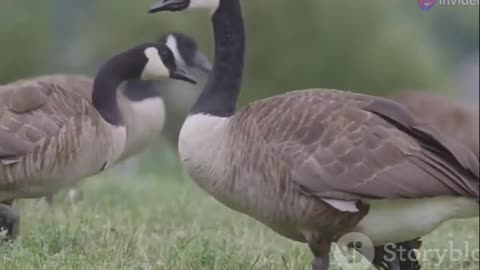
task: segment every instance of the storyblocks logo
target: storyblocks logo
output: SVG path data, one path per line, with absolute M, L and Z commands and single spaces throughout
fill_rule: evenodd
M 334 246 L 333 255 L 338 266 L 343 270 L 370 270 L 373 259 L 382 261 L 387 264 L 395 265 L 400 261 L 418 261 L 425 269 L 440 270 L 463 270 L 478 269 L 480 262 L 480 250 L 478 245 L 474 244 L 475 240 L 469 241 L 456 240 L 451 238 L 445 241 L 441 247 L 425 247 L 420 250 L 414 249 L 408 249 L 392 243 L 386 244 L 381 254 L 376 253 L 377 250 L 368 236 L 356 232 L 346 234 L 337 241 L 337 245 Z

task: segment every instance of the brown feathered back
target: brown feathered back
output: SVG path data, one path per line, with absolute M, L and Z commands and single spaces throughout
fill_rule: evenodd
M 81 105 L 85 105 L 82 101 L 82 96 L 75 92 L 66 91 L 61 84 L 55 82 L 51 83 L 46 77 L 39 80 L 24 80 L 0 87 L 1 116 L 0 125 L 2 142 L 10 142 L 1 144 L 0 157 L 4 160 L 9 160 L 26 154 L 43 139 L 49 138 L 55 136 L 64 125 L 74 117 L 82 114 L 84 109 Z
M 434 131 L 417 123 L 407 110 L 401 105 L 385 99 L 347 92 L 324 89 L 296 91 L 262 100 L 251 104 L 235 115 L 239 122 L 235 125 L 239 132 L 245 124 L 241 121 L 255 121 L 268 147 L 268 151 L 285 162 L 291 170 L 292 177 L 302 190 L 324 198 L 345 199 L 374 198 L 418 198 L 445 195 L 459 195 L 478 198 L 478 160 L 473 159 L 470 151 L 460 147 L 452 146 Z

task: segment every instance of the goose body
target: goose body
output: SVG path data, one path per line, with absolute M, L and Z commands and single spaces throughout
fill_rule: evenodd
M 130 49 L 112 57 L 100 69 L 92 84 L 90 93 L 78 84 L 72 86 L 67 77 L 42 77 L 30 80 L 23 80 L 0 87 L 0 202 L 7 203 L 0 208 L 0 228 L 7 229 L 7 234 L 13 237 L 12 233 L 17 232 L 18 220 L 7 205 L 15 198 L 31 198 L 49 195 L 62 188 L 69 187 L 81 178 L 101 172 L 122 157 L 127 139 L 127 131 L 117 100 L 117 88 L 124 81 L 130 79 L 157 80 L 171 78 L 195 82 L 185 72 L 177 68 L 172 51 L 162 43 L 146 43 Z
M 122 161 L 142 151 L 159 136 L 163 127 L 165 120 L 165 107 L 162 98 L 157 95 L 142 99 L 143 100 L 133 101 L 126 97 L 123 91 L 118 91 L 117 96 L 118 107 L 125 125 L 124 139 L 122 151 L 110 164 Z M 52 75 L 45 75 L 28 80 L 36 83 L 41 82 L 62 87 L 65 92 L 71 92 L 75 95 L 79 95 L 83 99 L 89 104 L 91 104 L 92 91 L 94 83 L 93 79 L 83 75 L 65 74 L 56 74 Z M 76 179 L 74 175 L 67 174 L 68 177 L 61 181 L 61 177 L 58 178 L 59 185 L 54 186 L 42 185 L 43 189 L 39 194 L 47 194 L 50 189 L 50 194 L 45 198 L 48 203 L 53 203 L 53 196 L 56 191 L 71 187 L 81 179 L 94 174 L 92 173 Z M 72 202 L 79 196 L 78 191 L 72 189 L 68 191 L 68 197 Z M 39 197 L 33 194 L 28 197 Z M 87 154 L 95 153 L 86 151 Z M 17 197 L 26 197 L 24 196 L 12 196 Z M 145 91 L 141 89 L 137 91 Z
M 350 231 L 357 231 L 365 234 L 377 245 L 411 240 L 429 233 L 444 221 L 453 218 L 474 217 L 478 215 L 478 203 L 473 199 L 478 197 L 478 169 L 473 156 L 458 157 L 469 161 L 463 164 L 456 162 L 458 172 L 443 169 L 448 163 L 439 156 L 430 152 L 427 142 L 398 129 L 400 123 L 389 122 L 369 109 L 376 104 L 384 104 L 398 110 L 403 108 L 392 102 L 368 96 L 335 90 L 316 89 L 292 92 L 249 104 L 229 118 L 198 114 L 189 116 L 182 128 L 179 143 L 179 154 L 186 170 L 199 185 L 214 197 L 231 208 L 256 218 L 281 234 L 298 241 L 306 242 L 305 233 L 311 226 L 321 228 L 330 235 L 344 234 Z M 427 224 L 418 221 L 418 217 L 429 214 L 430 218 L 423 219 Z M 453 154 L 446 151 L 441 155 L 449 155 L 454 160 Z M 402 228 L 409 230 L 395 235 Z
M 386 261 L 384 243 L 394 243 L 411 248 L 419 247 L 418 238 L 429 232 L 448 219 L 478 216 L 479 180 L 479 162 L 470 151 L 458 143 L 445 140 L 429 126 L 419 123 L 404 106 L 387 99 L 337 90 L 317 89 L 295 91 L 250 103 L 237 112 L 235 106 L 241 84 L 244 64 L 245 36 L 240 0 L 163 0 L 153 5 L 149 12 L 187 10 L 191 8 L 206 8 L 210 11 L 215 41 L 215 62 L 206 87 L 193 107 L 181 130 L 179 138 L 179 152 L 184 167 L 194 181 L 217 200 L 234 210 L 251 216 L 285 237 L 307 243 L 315 257 L 311 267 L 315 270 L 328 270 L 331 245 L 348 233 L 360 232 L 372 241 L 377 253 L 371 258 L 376 265 L 388 269 L 420 269 L 417 260 Z
M 156 140 L 161 133 L 164 125 L 166 116 L 165 105 L 162 98 L 158 94 L 156 90 L 150 90 L 155 93 L 137 100 L 133 100 L 126 96 L 126 91 L 117 91 L 117 99 L 119 110 L 123 120 L 127 135 L 125 140 L 124 147 L 120 156 L 115 160 L 122 161 L 144 150 Z M 91 104 L 92 89 L 95 81 L 87 76 L 70 74 L 56 74 L 54 75 L 47 75 L 31 79 L 31 81 L 38 82 L 46 82 L 57 85 L 61 85 L 65 91 L 69 91 L 75 94 L 78 94 L 89 103 Z M 143 89 L 133 89 L 132 91 L 150 91 Z
M 115 162 L 122 154 L 126 141 L 126 126 L 112 126 L 103 119 L 92 105 L 91 101 L 78 92 L 70 91 L 69 86 L 59 82 L 52 82 L 46 77 L 33 80 L 24 80 L 0 87 L 0 99 L 3 103 L 0 108 L 2 117 L 0 122 L 2 147 L 0 171 L 0 201 L 10 200 L 16 198 L 29 198 L 42 196 L 56 190 L 72 185 L 76 180 L 99 172 Z
M 160 94 L 161 90 L 155 88 L 152 82 L 148 81 L 135 80 L 127 82 L 123 90 L 117 92 L 117 98 L 119 111 L 125 125 L 127 135 L 124 149 L 117 161 L 123 161 L 133 156 L 142 152 L 154 143 L 160 136 L 164 126 L 166 118 L 165 104 Z M 211 65 L 208 59 L 200 49 L 194 39 L 187 35 L 176 32 L 172 32 L 164 35 L 157 40 L 166 45 L 172 51 L 178 66 L 189 69 L 196 68 L 205 72 L 211 70 Z M 47 81 L 63 85 L 65 89 L 80 93 L 85 99 L 91 101 L 92 92 L 94 80 L 88 77 L 80 75 L 57 74 L 36 78 L 35 80 Z M 75 197 L 78 193 L 73 190 L 69 190 L 69 197 Z M 53 202 L 53 197 L 47 196 L 47 202 Z

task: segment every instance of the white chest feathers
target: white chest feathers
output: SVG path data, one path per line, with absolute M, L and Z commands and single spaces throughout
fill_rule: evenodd
M 118 127 L 112 127 L 111 132 L 111 137 L 109 142 L 105 142 L 111 144 L 109 156 L 108 161 L 106 167 L 110 167 L 114 163 L 119 160 L 125 148 L 127 139 L 127 131 L 125 126 L 120 126 Z M 99 153 L 99 155 L 105 154 L 103 153 Z M 101 148 L 100 146 L 96 149 Z
M 127 141 L 124 154 L 122 155 L 122 159 L 126 158 L 143 150 L 154 141 L 157 140 L 160 135 L 165 123 L 165 107 L 162 98 L 158 97 L 152 97 L 154 98 L 149 98 L 139 101 L 131 102 L 129 112 L 124 112 L 124 117 L 127 128 Z
M 132 111 L 135 116 L 137 120 L 136 122 L 142 122 L 141 125 L 148 127 L 152 127 L 152 129 L 157 129 L 162 128 L 165 122 L 165 106 L 162 97 L 151 97 L 153 98 L 148 98 L 141 101 L 136 101 L 131 103 Z
M 223 173 L 228 166 L 227 152 L 230 151 L 229 144 L 229 118 L 218 117 L 202 114 L 189 115 L 182 127 L 179 137 L 179 154 L 185 168 L 192 178 L 203 188 L 210 192 L 212 192 L 218 182 L 222 180 Z

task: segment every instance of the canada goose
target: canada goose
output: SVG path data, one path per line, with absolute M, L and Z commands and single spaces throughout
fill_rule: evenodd
M 413 91 L 402 91 L 391 95 L 390 98 L 404 105 L 417 117 L 424 122 L 428 123 L 445 137 L 461 142 L 467 146 L 478 158 L 479 154 L 479 112 L 478 107 L 476 108 L 442 95 L 427 92 Z
M 124 93 L 125 98 L 122 98 L 123 102 L 131 104 L 130 106 L 124 106 L 119 109 L 126 109 L 123 113 L 128 133 L 126 147 L 120 159 L 123 160 L 128 158 L 143 151 L 156 140 L 157 140 L 163 128 L 165 115 L 165 106 L 158 89 L 148 88 L 138 89 L 134 87 L 126 87 Z M 178 66 L 186 68 L 197 68 L 202 71 L 207 72 L 211 71 L 211 65 L 209 60 L 199 48 L 194 40 L 190 37 L 182 33 L 172 32 L 160 38 L 159 42 L 166 44 L 171 49 L 175 56 Z M 137 120 L 142 119 L 142 121 Z
M 171 78 L 195 83 L 194 79 L 176 66 L 174 55 L 168 47 L 160 43 L 147 43 L 132 48 L 112 57 L 101 67 L 94 80 L 90 98 L 85 96 L 81 89 L 69 90 L 70 85 L 43 79 L 19 81 L 0 87 L 0 202 L 7 202 L 19 198 L 33 198 L 47 195 L 56 190 L 70 186 L 79 179 L 102 171 L 117 161 L 124 150 L 127 137 L 125 125 L 117 101 L 117 87 L 124 81 L 130 79 L 157 80 Z M 0 228 L 5 228 L 9 237 L 14 237 L 18 223 L 18 217 L 13 209 L 5 204 L 0 209 Z
M 164 126 L 165 120 L 165 106 L 159 90 L 155 88 L 152 81 L 138 80 L 128 80 L 124 91 L 117 93 L 119 108 L 127 130 L 127 139 L 125 147 L 119 161 L 125 160 L 143 151 L 158 139 Z M 174 32 L 163 35 L 157 42 L 165 44 L 171 49 L 174 55 L 178 66 L 184 68 L 197 68 L 202 71 L 206 72 L 210 71 L 211 67 L 210 61 L 200 49 L 192 38 L 182 33 Z M 84 98 L 90 99 L 93 84 L 93 80 L 85 76 L 71 75 L 56 75 L 42 78 L 46 80 L 63 84 L 76 92 L 84 93 Z M 74 198 L 81 197 L 78 191 L 72 189 L 67 192 L 68 199 L 72 202 L 77 200 Z M 46 197 L 46 201 L 50 204 L 54 201 L 52 195 Z
M 167 104 L 168 110 L 168 121 L 166 121 L 162 134 L 162 138 L 168 143 L 176 146 L 178 142 L 178 135 L 183 121 L 187 115 L 191 106 L 200 93 L 199 89 L 194 85 L 186 85 L 180 82 L 172 81 L 153 82 L 147 81 L 131 81 L 127 83 L 126 89 L 140 87 L 161 90 L 160 94 L 163 100 Z M 184 61 L 180 60 L 181 64 L 186 63 L 187 66 L 194 64 L 191 62 L 201 63 L 205 64 L 198 66 L 197 70 L 192 70 L 193 74 L 204 72 L 209 72 L 211 69 L 211 64 L 205 54 L 195 53 L 194 48 L 199 48 L 194 39 L 178 33 L 173 33 L 176 37 L 176 39 L 162 37 L 161 42 L 174 45 L 177 44 L 178 49 L 173 51 L 178 51 L 180 56 L 179 59 L 185 59 Z M 203 81 L 205 76 L 201 76 L 201 84 Z M 175 89 L 175 91 L 169 91 L 169 89 Z
M 198 185 L 219 201 L 230 208 L 253 217 L 285 237 L 308 244 L 315 257 L 311 267 L 315 270 L 326 270 L 329 266 L 329 252 L 332 244 L 348 233 L 357 232 L 368 237 L 377 248 L 390 243 L 398 243 L 418 238 L 430 232 L 445 220 L 478 216 L 479 209 L 477 200 L 479 196 L 478 163 L 472 153 L 461 146 L 444 140 L 430 127 L 419 124 L 404 106 L 387 99 L 337 90 L 317 89 L 294 91 L 254 102 L 236 112 L 236 101 L 240 90 L 244 62 L 245 36 L 240 0 L 162 0 L 153 5 L 149 12 L 188 10 L 194 8 L 206 8 L 210 10 L 215 40 L 215 56 L 214 65 L 207 84 L 184 123 L 179 136 L 179 153 L 184 167 Z M 382 267 L 391 267 L 380 259 L 375 261 Z M 418 262 L 411 262 L 413 267 L 418 267 Z

